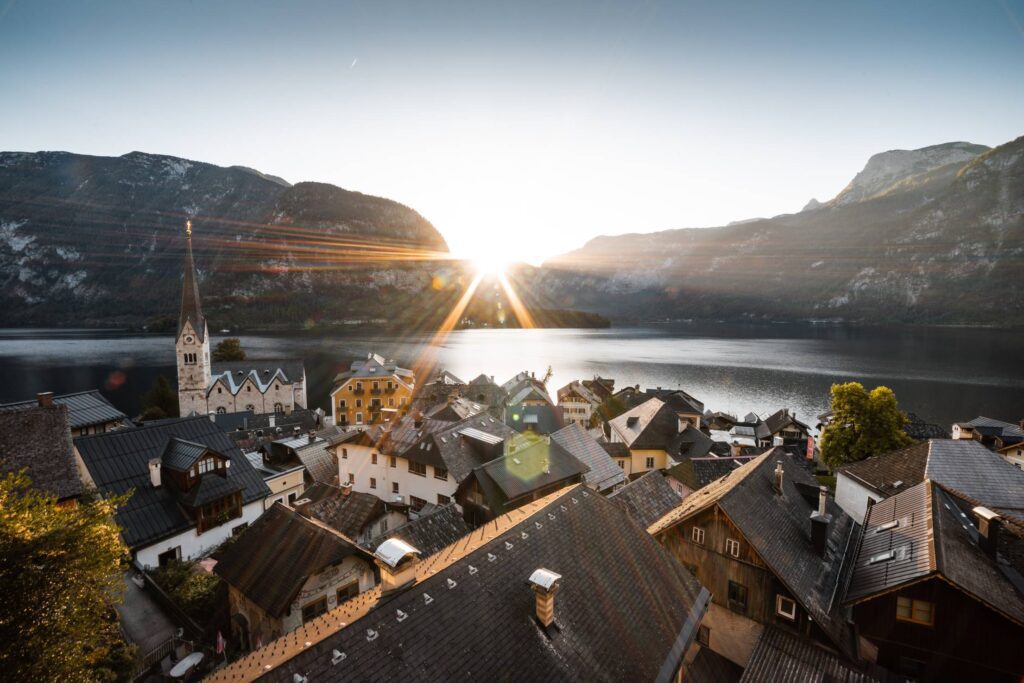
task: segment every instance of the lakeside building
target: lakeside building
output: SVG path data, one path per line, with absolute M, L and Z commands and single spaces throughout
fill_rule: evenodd
M 135 427 L 127 415 L 115 407 L 97 390 L 89 390 L 55 396 L 52 392 L 39 393 L 35 400 L 30 400 L 0 404 L 0 412 L 32 409 L 38 406 L 49 405 L 62 405 L 67 407 L 67 418 L 72 438 L 88 435 L 104 433 L 118 429 Z
M 177 369 L 179 412 L 182 416 L 249 411 L 256 413 L 291 413 L 294 409 L 308 406 L 304 364 L 298 359 L 251 360 L 211 364 L 208 325 L 202 311 L 197 274 L 193 258 L 191 220 L 186 225 L 186 248 L 181 306 L 175 344 Z
M 590 427 L 593 414 L 603 401 L 596 395 L 581 381 L 573 381 L 556 391 L 557 405 L 563 409 L 564 418 L 567 423 L 574 423 L 586 428 Z
M 377 425 L 393 421 L 411 402 L 416 389 L 416 378 L 411 370 L 399 367 L 396 362 L 370 352 L 365 359 L 353 361 L 349 370 L 338 374 L 334 379 L 334 386 L 330 392 L 333 419 L 336 426 L 343 427 L 354 426 L 358 427 Z
M 555 492 L 501 517 L 425 560 L 418 549 L 394 537 L 375 549 L 381 584 L 211 675 L 210 682 L 262 679 L 267 681 L 384 680 L 451 681 L 454 677 L 472 680 L 670 681 L 686 679 L 689 652 L 710 599 L 709 592 L 619 507 L 580 485 Z

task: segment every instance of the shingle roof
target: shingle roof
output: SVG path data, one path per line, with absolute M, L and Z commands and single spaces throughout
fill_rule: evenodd
M 683 430 L 669 440 L 665 450 L 675 460 L 679 461 L 689 458 L 697 458 L 705 456 L 711 452 L 714 442 L 710 437 L 691 425 L 687 424 Z
M 264 498 L 270 493 L 261 476 L 227 436 L 206 415 L 165 421 L 137 428 L 78 438 L 76 445 L 92 478 L 101 491 L 115 493 L 135 492 L 115 517 L 121 528 L 125 541 L 133 550 L 194 527 L 194 522 L 189 519 L 179 505 L 171 486 L 152 487 L 149 476 L 149 461 L 162 455 L 169 438 L 175 437 L 202 444 L 232 461 L 227 476 L 242 488 L 243 504 Z
M 183 472 L 188 471 L 208 449 L 205 445 L 171 436 L 168 440 L 161 456 L 161 465 L 165 468 Z
M 331 484 L 336 483 L 338 476 L 338 469 L 333 459 L 333 455 L 328 440 L 318 438 L 315 442 L 302 445 L 294 449 L 296 456 L 316 482 Z
M 789 410 L 784 408 L 771 415 L 757 426 L 757 436 L 760 438 L 766 438 L 775 434 L 782 430 L 789 425 L 794 425 L 806 432 L 810 429 L 807 425 L 797 419 Z
M 311 501 L 308 510 L 311 516 L 326 526 L 331 528 L 351 539 L 358 539 L 366 527 L 387 513 L 388 505 L 374 494 L 352 491 L 345 495 L 340 488 L 321 483 L 317 483 L 303 491 L 302 497 Z
M 490 509 L 497 515 L 506 512 L 506 504 L 529 494 L 561 482 L 578 481 L 588 468 L 555 442 L 548 439 L 530 434 L 523 434 L 512 437 L 507 454 L 475 468 L 473 472 L 488 501 Z
M 664 474 L 654 469 L 619 489 L 608 497 L 624 508 L 642 525 L 646 527 L 679 505 L 682 499 L 666 480 Z
M 649 527 L 651 534 L 657 534 L 716 504 L 728 517 L 774 574 L 801 603 L 813 619 L 840 649 L 850 647 L 845 614 L 835 598 L 844 565 L 843 560 L 855 526 L 852 520 L 829 497 L 825 511 L 831 516 L 825 559 L 816 554 L 810 540 L 810 516 L 816 507 L 804 499 L 801 489 L 817 491 L 818 483 L 807 471 L 803 462 L 786 454 L 780 449 L 773 449 L 748 462 L 721 479 L 685 498 L 679 506 Z M 783 468 L 783 495 L 775 494 L 774 471 L 778 462 Z
M 1024 430 L 1018 425 L 1000 420 L 980 416 L 970 421 L 962 424 L 976 428 L 985 428 L 995 430 L 994 433 L 998 435 L 1024 437 Z
M 978 547 L 976 522 L 970 514 L 963 513 L 954 497 L 934 482 L 926 481 L 869 507 L 860 541 L 854 557 L 854 568 L 846 595 L 847 602 L 860 602 L 912 582 L 938 575 L 1019 624 L 1024 624 L 1024 598 L 1002 570 Z M 881 553 L 893 552 L 892 559 L 880 559 Z
M 420 551 L 420 557 L 424 559 L 438 552 L 471 532 L 471 528 L 465 522 L 461 511 L 455 503 L 450 503 L 437 509 L 431 513 L 410 521 L 375 538 L 367 545 L 371 552 L 387 539 L 398 538 L 408 543 Z
M 950 438 L 949 432 L 944 428 L 936 424 L 927 422 L 927 421 L 914 413 L 907 412 L 908 421 L 903 430 L 912 438 L 916 440 L 923 440 L 935 438 L 942 439 L 946 439 Z
M 280 618 L 287 613 L 302 587 L 309 577 L 353 555 L 360 556 L 372 565 L 372 557 L 349 540 L 277 502 L 263 514 L 222 552 L 213 571 L 274 618 Z
M 1024 473 L 974 440 L 956 440 L 934 439 L 842 467 L 838 471 L 886 496 L 891 496 L 929 479 L 1018 519 L 1024 519 Z
M 515 435 L 514 431 L 499 420 L 487 414 L 481 414 L 456 423 L 447 423 L 447 428 L 424 436 L 403 453 L 403 457 L 420 463 L 446 468 L 458 482 L 462 482 L 476 467 L 498 456 L 502 452 L 500 444 L 496 447 L 461 434 L 468 429 L 476 430 L 505 439 Z
M 549 495 L 492 522 L 418 565 L 416 585 L 382 601 L 378 586 L 211 676 L 212 681 L 263 679 L 290 683 L 296 672 L 312 680 L 493 680 L 668 681 L 693 638 L 710 596 L 674 558 L 614 505 L 579 486 Z M 555 600 L 555 626 L 546 635 L 535 620 L 535 597 L 525 580 L 540 566 L 563 575 Z
M 0 473 L 15 472 L 25 468 L 34 488 L 54 495 L 60 500 L 79 496 L 84 489 L 76 464 L 68 422 L 68 408 L 62 404 L 46 407 L 19 408 L 15 410 L 0 410 Z
M 807 638 L 796 637 L 779 628 L 769 625 L 762 632 L 740 681 L 752 683 L 766 681 L 782 683 L 868 683 L 881 680 L 859 670 Z
M 615 442 L 599 441 L 601 446 L 612 458 L 630 458 L 630 453 L 629 449 L 626 444 L 619 442 Z
M 352 362 L 349 370 L 338 374 L 334 379 L 336 385 L 346 382 L 351 379 L 380 379 L 385 380 L 389 379 L 397 380 L 408 386 L 409 381 L 414 379 L 413 371 L 405 368 L 399 367 L 394 360 L 387 359 L 377 354 L 368 354 L 366 358 L 357 360 Z
M 757 456 L 727 457 L 713 457 L 690 458 L 668 469 L 667 474 L 673 477 L 695 491 L 708 485 L 733 471 Z
M 68 409 L 68 421 L 71 428 L 75 429 L 119 421 L 128 421 L 128 416 L 116 408 L 97 390 L 79 392 L 53 396 L 53 403 L 57 405 L 65 405 Z M 0 412 L 33 408 L 38 406 L 38 399 L 0 404 Z
M 443 400 L 423 411 L 426 417 L 451 422 L 457 421 L 482 413 L 487 407 L 477 402 L 471 401 L 462 397 L 458 397 L 453 400 Z
M 679 420 L 675 410 L 657 398 L 651 398 L 638 406 L 616 417 L 609 423 L 612 429 L 630 449 L 667 449 L 671 441 L 679 432 Z
M 506 409 L 506 424 L 517 431 L 532 430 L 542 434 L 552 434 L 565 426 L 564 413 L 564 408 L 560 406 L 547 405 L 537 406 L 525 406 L 515 402 Z
M 584 482 L 602 492 L 625 481 L 625 474 L 599 442 L 577 423 L 573 423 L 551 434 L 551 439 L 590 469 L 584 476 Z

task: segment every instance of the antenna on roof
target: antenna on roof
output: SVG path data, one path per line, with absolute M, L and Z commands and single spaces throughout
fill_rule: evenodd
M 186 219 L 186 233 L 187 237 L 191 237 L 192 231 L 192 224 L 190 219 Z

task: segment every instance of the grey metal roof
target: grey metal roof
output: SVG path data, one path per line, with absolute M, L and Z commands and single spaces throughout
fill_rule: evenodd
M 402 454 L 409 460 L 447 469 L 457 482 L 461 482 L 478 466 L 493 459 L 502 453 L 501 442 L 515 434 L 514 430 L 492 416 L 484 413 L 456 423 L 448 423 L 448 429 L 427 434 Z M 460 433 L 467 429 L 473 429 L 501 439 L 490 444 L 483 440 L 465 437 Z
M 710 596 L 672 555 L 618 508 L 595 493 L 578 487 L 554 496 L 540 508 L 524 508 L 472 534 L 469 540 L 424 561 L 424 572 L 413 587 L 378 602 L 379 590 L 372 591 L 260 650 L 214 676 L 215 680 L 250 679 L 262 674 L 261 680 L 291 683 L 296 673 L 313 681 L 341 680 L 638 681 L 668 681 L 694 638 Z M 525 581 L 539 567 L 562 575 L 555 603 L 555 628 L 546 633 L 535 621 L 535 596 Z M 346 608 L 354 611 L 355 619 L 337 619 Z M 356 612 L 368 602 L 378 608 Z
M 202 475 L 198 483 L 181 496 L 181 503 L 190 508 L 196 508 L 226 497 L 231 494 L 241 491 L 241 487 L 238 482 L 216 473 L 209 473 Z
M 487 433 L 475 428 L 471 427 L 459 430 L 459 434 L 492 445 L 502 443 L 505 439 L 501 436 Z
M 659 470 L 652 470 L 614 492 L 608 498 L 619 504 L 645 528 L 671 510 L 681 502 L 681 497 L 666 480 L 664 474 Z
M 54 495 L 60 500 L 78 496 L 85 490 L 77 469 L 68 422 L 68 408 L 62 404 L 46 407 L 18 408 L 14 410 L 0 410 L 0 473 L 5 474 L 25 469 L 34 488 Z
M 70 427 L 74 429 L 120 421 L 128 422 L 128 416 L 113 406 L 97 389 L 54 396 L 52 401 L 57 405 L 65 405 L 68 409 L 68 420 Z M 21 410 L 38 407 L 38 399 L 15 402 L 0 405 L 0 411 Z
M 508 503 L 521 499 L 525 495 L 542 490 L 557 483 L 579 481 L 588 468 L 555 442 L 543 437 L 530 434 L 512 436 L 507 454 L 477 467 L 473 472 L 488 502 L 490 509 L 496 514 L 504 514 Z
M 517 431 L 524 431 L 528 429 L 544 434 L 551 434 L 565 426 L 563 406 L 547 405 L 524 405 L 516 403 L 509 405 L 505 412 L 506 416 L 506 424 Z
M 589 468 L 584 477 L 584 482 L 600 491 L 609 489 L 625 481 L 624 471 L 617 464 L 599 442 L 577 423 L 571 424 L 551 434 L 551 439 Z
M 190 469 L 208 449 L 205 445 L 171 436 L 168 440 L 161 457 L 162 467 L 183 472 Z
M 796 637 L 777 627 L 770 625 L 764 628 L 740 680 L 743 683 L 770 681 L 781 683 L 869 683 L 880 679 L 859 669 L 807 638 Z
M 966 423 L 961 423 L 969 426 L 979 428 L 988 428 L 997 430 L 1001 435 L 1018 436 L 1024 436 L 1024 430 L 1019 425 L 987 417 L 980 416 Z
M 242 379 L 251 372 L 255 372 L 260 378 L 271 378 L 279 369 L 289 382 L 297 382 L 302 380 L 305 375 L 303 359 L 293 358 L 248 359 L 241 361 L 227 361 L 215 362 L 212 366 L 211 374 L 216 375 L 229 372 L 237 378 L 242 372 Z
M 227 478 L 238 483 L 242 490 L 243 504 L 267 497 L 269 490 L 262 478 L 228 436 L 205 416 L 162 421 L 158 424 L 79 438 L 75 443 L 91 476 L 101 492 L 120 493 L 135 491 L 116 516 L 126 543 L 134 550 L 193 527 L 194 523 L 183 511 L 171 486 L 152 487 L 149 474 L 149 461 L 161 456 L 169 438 L 176 437 L 204 445 L 230 459 Z

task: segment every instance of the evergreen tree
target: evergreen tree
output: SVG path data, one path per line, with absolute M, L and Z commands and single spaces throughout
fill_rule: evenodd
M 142 411 L 142 420 L 159 419 L 179 416 L 178 396 L 165 376 L 159 374 L 150 390 L 143 395 L 141 403 Z
M 133 654 L 120 635 L 112 602 L 119 599 L 124 587 L 121 562 L 127 555 L 112 514 L 125 497 L 59 506 L 54 496 L 33 489 L 24 473 L 10 473 L 0 478 L 0 583 L 5 589 L 0 605 L 0 678 L 13 681 L 64 681 L 129 680 Z
M 822 433 L 821 442 L 822 457 L 831 470 L 835 470 L 838 466 L 888 452 L 912 444 L 913 440 L 903 431 L 908 417 L 899 409 L 895 395 L 888 387 L 880 386 L 869 392 L 858 382 L 832 385 L 831 394 L 832 418 Z
M 217 362 L 242 361 L 246 359 L 246 354 L 241 345 L 239 338 L 226 338 L 217 344 L 212 353 L 212 361 Z

